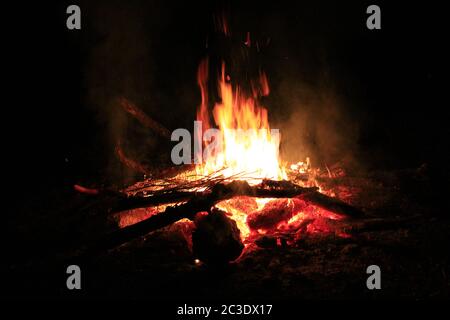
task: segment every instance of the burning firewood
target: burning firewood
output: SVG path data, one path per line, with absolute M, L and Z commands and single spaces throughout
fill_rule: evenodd
M 342 201 L 337 198 L 330 197 L 326 195 L 319 192 L 312 192 L 308 193 L 302 194 L 299 198 L 309 203 L 317 206 L 332 212 L 345 216 L 354 217 L 360 217 L 364 215 L 364 214 L 361 210 Z
M 286 181 L 271 181 L 265 180 L 257 186 L 251 186 L 245 181 L 234 181 L 230 183 L 217 183 L 210 188 L 202 192 L 171 191 L 166 193 L 160 192 L 153 196 L 145 197 L 132 197 L 119 199 L 119 207 L 123 210 L 136 208 L 139 204 L 140 208 L 169 200 L 173 202 L 176 199 L 181 202 L 175 205 L 169 206 L 162 212 L 151 216 L 147 219 L 137 223 L 118 230 L 97 241 L 86 249 L 91 253 L 114 248 L 129 241 L 175 222 L 184 218 L 194 220 L 197 213 L 202 212 L 211 212 L 212 208 L 219 202 L 239 196 L 246 196 L 264 198 L 292 198 L 302 196 L 306 196 L 304 200 L 309 202 L 309 198 L 325 207 L 332 207 L 341 213 L 349 212 L 349 216 L 355 216 L 356 213 L 360 214 L 360 211 L 336 199 L 332 199 L 326 196 L 321 197 L 317 196 L 312 196 L 317 192 L 317 188 L 307 188 L 301 187 Z
M 253 229 L 266 229 L 271 228 L 275 226 L 282 221 L 290 219 L 294 213 L 294 202 L 289 199 L 277 199 L 266 203 L 264 207 L 260 210 L 249 215 L 247 219 L 247 224 Z

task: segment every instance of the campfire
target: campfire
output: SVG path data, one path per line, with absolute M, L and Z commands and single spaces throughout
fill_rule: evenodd
M 322 183 L 343 174 L 337 170 L 317 168 L 312 165 L 308 156 L 296 163 L 287 163 L 281 160 L 280 152 L 281 130 L 271 128 L 268 111 L 261 103 L 261 98 L 270 94 L 269 82 L 265 73 L 261 69 L 258 76 L 244 85 L 235 82 L 227 72 L 227 65 L 223 62 L 216 83 L 220 100 L 214 103 L 211 113 L 208 90 L 209 84 L 209 61 L 205 58 L 199 65 L 197 79 L 201 94 L 201 101 L 194 124 L 194 150 L 192 158 L 190 134 L 186 129 L 177 129 L 171 134 L 169 130 L 152 119 L 133 103 L 125 98 L 119 99 L 119 105 L 130 115 L 158 135 L 179 142 L 172 151 L 172 160 L 176 165 L 155 175 L 153 171 L 149 177 L 121 190 L 94 190 L 76 186 L 77 190 L 85 193 L 113 195 L 117 200 L 111 210 L 120 228 L 89 248 L 109 249 L 174 223 L 183 225 L 187 241 L 197 262 L 201 261 L 214 264 L 237 261 L 249 251 L 268 243 L 285 246 L 297 246 L 305 236 L 315 234 L 348 237 L 344 222 L 363 215 L 361 211 L 336 197 L 336 191 Z M 119 142 L 115 151 L 124 164 L 140 172 L 149 173 L 142 165 L 127 157 Z M 249 34 L 244 46 L 251 46 Z M 227 35 L 226 24 L 222 24 L 222 31 Z M 182 139 L 186 135 L 189 139 L 187 143 Z
M 3 211 L 6 218 L 2 290 L 5 301 L 27 299 L 79 302 L 83 300 L 135 300 L 146 308 L 146 314 L 182 318 L 190 315 L 189 308 L 211 308 L 209 315 L 246 313 L 244 307 L 273 305 L 273 314 L 305 315 L 301 301 L 352 300 L 432 300 L 450 297 L 450 247 L 449 156 L 449 129 L 441 97 L 446 91 L 439 76 L 445 64 L 442 58 L 443 29 L 435 6 L 406 6 L 392 2 L 380 4 L 382 29 L 369 29 L 374 15 L 364 3 L 308 1 L 271 2 L 225 1 L 79 1 L 80 29 L 66 29 L 66 21 L 74 18 L 64 4 L 37 4 L 33 10 L 9 10 L 31 15 L 23 21 L 39 19 L 39 29 L 16 23 L 16 15 L 9 14 L 15 27 L 6 31 L 8 51 L 18 60 L 7 64 L 12 68 L 8 83 L 18 88 L 7 89 L 14 102 L 6 105 L 4 119 L 14 124 L 4 129 L 6 181 Z M 420 28 L 412 26 L 411 16 L 420 17 Z

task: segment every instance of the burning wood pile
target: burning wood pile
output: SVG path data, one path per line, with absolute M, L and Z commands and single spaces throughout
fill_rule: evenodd
M 351 222 L 363 216 L 362 211 L 338 199 L 321 193 L 317 187 L 303 187 L 286 180 L 279 181 L 264 179 L 258 184 L 252 185 L 239 177 L 224 178 L 212 177 L 187 182 L 188 173 L 184 173 L 170 179 L 149 179 L 137 183 L 119 192 L 79 189 L 86 193 L 94 193 L 116 198 L 115 203 L 110 209 L 117 219 L 120 229 L 106 236 L 88 249 L 93 251 L 110 249 L 156 230 L 177 222 L 186 224 L 194 256 L 202 261 L 213 263 L 221 263 L 236 260 L 242 253 L 263 241 L 280 241 L 288 245 L 293 245 L 307 233 L 317 233 L 334 234 L 341 237 L 347 237 L 345 220 Z
M 267 108 L 262 105 L 260 98 L 269 94 L 269 87 L 266 75 L 260 70 L 257 80 L 249 80 L 245 87 L 235 83 L 227 72 L 225 62 L 222 63 L 217 82 L 218 100 L 211 99 L 208 88 L 210 75 L 209 62 L 206 58 L 199 65 L 197 79 L 201 94 L 201 101 L 194 124 L 194 140 L 192 144 L 190 132 L 185 129 L 177 129 L 172 132 L 152 119 L 131 102 L 124 98 L 119 99 L 118 104 L 130 115 L 161 137 L 179 143 L 172 149 L 171 160 L 177 167 L 156 174 L 140 164 L 126 156 L 119 143 L 116 149 L 118 156 L 126 166 L 151 176 L 120 191 L 102 190 L 92 190 L 77 186 L 78 191 L 111 197 L 115 200 L 108 210 L 114 215 L 120 228 L 89 246 L 87 252 L 110 249 L 174 223 L 185 224 L 186 236 L 195 258 L 210 264 L 219 264 L 234 261 L 256 246 L 271 242 L 282 245 L 295 245 L 307 234 L 324 234 L 347 238 L 355 220 L 364 216 L 363 212 L 336 197 L 333 188 L 325 188 L 324 180 L 330 181 L 341 176 L 342 172 L 326 168 L 325 172 L 311 166 L 309 159 L 290 165 L 279 159 L 280 131 L 270 128 Z M 248 39 L 243 46 L 250 47 L 252 42 Z M 226 28 L 221 29 L 227 37 Z
M 236 260 L 257 244 L 266 241 L 276 241 L 291 246 L 306 233 L 335 234 L 342 237 L 347 236 L 341 221 L 361 217 L 362 211 L 322 191 L 318 182 L 322 175 L 320 170 L 311 168 L 309 160 L 288 166 L 280 160 L 279 151 L 280 138 L 279 130 L 270 130 L 267 110 L 258 103 L 258 96 L 269 92 L 266 76 L 262 73 L 259 82 L 252 82 L 253 92 L 249 95 L 244 95 L 238 86 L 233 87 L 223 65 L 218 85 L 222 100 L 214 106 L 213 117 L 217 128 L 212 127 L 208 109 L 207 78 L 207 59 L 199 65 L 198 82 L 203 95 L 194 126 L 194 164 L 191 163 L 190 134 L 186 129 L 177 129 L 170 135 L 170 131 L 152 119 L 131 102 L 124 98 L 118 101 L 124 110 L 158 135 L 179 142 L 172 151 L 172 161 L 179 166 L 151 177 L 119 191 L 90 190 L 76 185 L 77 190 L 86 193 L 112 196 L 117 200 L 110 210 L 116 216 L 120 229 L 107 236 L 89 247 L 87 251 L 113 248 L 148 233 L 176 222 L 187 224 L 189 242 L 194 256 L 202 261 L 213 264 L 224 263 Z M 117 154 L 124 164 L 140 172 L 149 173 L 145 167 L 128 157 L 118 143 L 116 150 Z M 332 178 L 331 170 L 325 176 Z

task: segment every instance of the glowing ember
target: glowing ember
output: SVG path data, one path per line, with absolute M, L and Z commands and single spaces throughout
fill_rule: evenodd
M 129 226 L 141 221 L 147 219 L 152 216 L 158 214 L 159 211 L 157 207 L 151 207 L 147 208 L 141 208 L 133 209 L 121 212 L 115 215 L 118 222 L 119 227 L 121 228 Z

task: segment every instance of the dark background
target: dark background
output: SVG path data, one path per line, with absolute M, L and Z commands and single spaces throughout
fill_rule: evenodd
M 108 95 L 124 95 L 138 102 L 143 109 L 170 128 L 182 125 L 190 127 L 200 98 L 195 79 L 197 64 L 208 53 L 204 41 L 212 31 L 212 14 L 222 8 L 230 13 L 230 25 L 238 32 L 248 30 L 261 39 L 271 38 L 271 44 L 264 54 L 263 65 L 268 75 L 275 103 L 268 103 L 272 117 L 288 118 L 295 106 L 287 106 L 286 100 L 275 99 L 283 95 L 281 82 L 285 81 L 306 83 L 312 92 L 331 85 L 334 93 L 345 101 L 339 109 L 351 117 L 338 130 L 352 123 L 358 123 L 357 136 L 352 137 L 358 150 L 359 160 L 368 166 L 389 167 L 414 167 L 430 161 L 445 166 L 448 132 L 443 73 L 445 36 L 441 9 L 437 3 L 415 5 L 404 2 L 389 3 L 379 2 L 382 12 L 382 30 L 370 31 L 365 26 L 367 2 L 300 1 L 292 2 L 228 2 L 216 4 L 157 1 L 132 1 L 127 4 L 111 1 L 81 2 L 82 16 L 82 31 L 68 31 L 65 26 L 67 1 L 6 7 L 4 49 L 7 53 L 4 77 L 7 97 L 4 101 L 4 141 L 7 146 L 8 172 L 43 183 L 71 184 L 86 176 L 96 175 L 110 163 L 114 145 L 110 135 L 113 114 L 105 112 Z M 109 52 L 114 59 L 105 58 L 106 49 L 98 48 L 109 41 L 118 52 Z M 133 40 L 126 42 L 121 38 L 132 37 L 122 30 L 137 31 Z M 143 54 L 129 54 L 140 49 Z
M 112 99 L 122 95 L 137 102 L 147 113 L 170 128 L 191 126 L 200 97 L 195 78 L 198 62 L 209 52 L 205 47 L 205 41 L 212 33 L 212 14 L 221 8 L 230 13 L 230 22 L 238 37 L 240 32 L 250 31 L 259 39 L 272 39 L 260 61 L 268 75 L 272 90 L 267 102 L 275 121 L 292 123 L 292 114 L 296 115 L 297 100 L 310 101 L 307 114 L 311 113 L 321 91 L 329 93 L 339 101 L 337 109 L 339 126 L 331 123 L 326 132 L 336 130 L 340 142 L 352 140 L 347 149 L 335 151 L 340 155 L 347 152 L 367 170 L 378 169 L 414 168 L 426 163 L 439 181 L 447 179 L 448 155 L 447 79 L 443 77 L 447 56 L 444 49 L 446 40 L 444 10 L 440 2 L 428 2 L 417 5 L 407 2 L 375 2 L 382 10 L 382 30 L 369 31 L 366 27 L 366 8 L 373 2 L 359 1 L 299 1 L 202 3 L 165 1 L 88 1 L 84 2 L 48 1 L 2 5 L 3 46 L 4 51 L 2 129 L 6 194 L 7 237 L 19 228 L 25 235 L 29 217 L 58 200 L 57 192 L 72 192 L 73 183 L 122 185 L 130 175 L 114 157 L 114 143 L 118 134 L 133 136 L 135 149 L 146 132 L 135 128 L 140 126 L 114 109 Z M 82 14 L 82 30 L 67 30 L 65 8 L 72 3 L 80 4 Z M 22 240 L 9 237 L 6 257 L 17 259 L 29 249 L 29 239 Z M 148 153 L 150 163 L 157 147 L 155 141 L 145 141 L 145 151 L 135 153 L 140 160 Z M 308 147 L 326 158 L 326 144 Z M 42 253 L 53 254 L 50 247 L 41 247 Z M 19 217 L 19 209 L 28 213 Z

